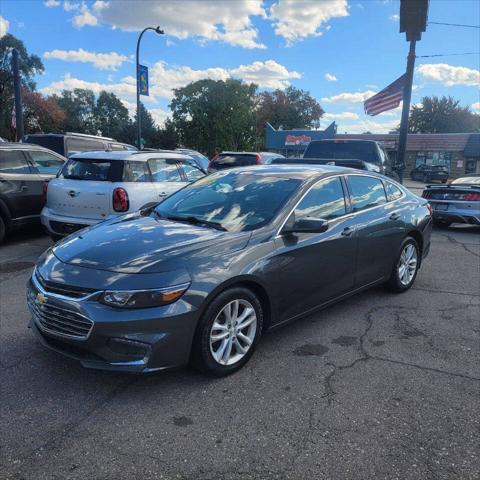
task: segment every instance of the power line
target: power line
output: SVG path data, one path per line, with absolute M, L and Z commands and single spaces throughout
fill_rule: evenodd
M 428 22 L 428 25 L 435 24 L 435 25 L 439 25 L 454 26 L 458 27 L 475 28 L 480 29 L 480 25 L 474 25 L 458 24 L 439 22 Z
M 439 57 L 452 56 L 471 55 L 480 55 L 480 52 L 467 52 L 465 53 L 454 53 L 442 54 L 438 54 L 426 55 L 416 56 L 416 58 L 422 58 Z

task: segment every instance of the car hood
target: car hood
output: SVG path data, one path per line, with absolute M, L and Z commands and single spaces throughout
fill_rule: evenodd
M 132 214 L 107 221 L 68 237 L 53 248 L 53 254 L 62 262 L 77 266 L 123 273 L 154 273 L 163 272 L 170 269 L 172 260 L 177 266 L 188 261 L 191 256 L 210 258 L 215 255 L 224 254 L 242 249 L 246 246 L 251 235 L 247 233 L 235 233 L 219 231 L 211 228 L 160 219 L 153 215 Z

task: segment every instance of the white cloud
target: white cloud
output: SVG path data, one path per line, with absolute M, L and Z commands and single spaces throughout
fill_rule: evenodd
M 148 109 L 149 112 L 152 116 L 154 121 L 159 127 L 163 126 L 167 117 L 171 117 L 171 111 L 164 110 L 159 108 Z M 136 104 L 135 107 L 136 109 Z
M 347 112 L 333 113 L 325 113 L 323 117 L 324 119 L 331 120 L 358 120 L 360 116 L 356 113 L 352 112 L 345 111 Z
M 60 0 L 46 0 L 44 3 L 44 5 L 48 8 L 56 7 L 60 6 Z
M 347 0 L 325 0 L 321 1 L 315 0 L 279 0 L 270 8 L 269 17 L 274 23 L 276 34 L 283 37 L 289 46 L 296 41 L 301 40 L 309 36 L 319 36 L 323 34 L 319 29 L 333 18 L 349 16 Z
M 96 16 L 92 14 L 88 7 L 83 3 L 80 8 L 80 13 L 74 16 L 72 20 L 72 24 L 79 29 L 85 26 L 94 26 L 98 25 L 98 20 Z
M 73 62 L 92 63 L 97 68 L 101 70 L 116 70 L 129 58 L 124 55 L 114 52 L 104 53 L 90 52 L 81 48 L 77 50 L 54 50 L 45 52 L 42 56 L 46 59 L 55 59 Z
M 337 81 L 337 77 L 335 75 L 328 73 L 325 74 L 325 79 L 330 82 L 332 82 Z
M 346 124 L 340 123 L 337 128 L 338 133 L 363 133 L 368 131 L 374 133 L 387 133 L 399 126 L 400 118 L 382 122 L 371 120 L 365 120 L 352 124 Z
M 441 64 L 422 64 L 417 67 L 416 72 L 428 80 L 440 82 L 447 86 L 461 85 L 470 86 L 478 86 L 480 83 L 480 71 L 469 68 L 468 67 L 454 66 L 447 64 L 439 63 Z
M 234 77 L 239 78 L 249 83 L 254 83 L 264 88 L 283 89 L 290 85 L 290 79 L 296 79 L 301 78 L 301 74 L 295 71 L 290 71 L 284 66 L 273 60 L 268 60 L 264 62 L 256 61 L 249 65 L 241 65 L 237 68 L 230 70 L 229 73 Z
M 74 3 L 67 0 L 63 2 L 63 9 L 68 12 L 78 10 L 80 9 L 80 4 L 78 3 Z
M 376 92 L 369 90 L 362 92 L 348 92 L 342 93 L 328 97 L 323 97 L 321 100 L 326 103 L 362 103 L 368 98 L 376 94 Z
M 127 31 L 138 31 L 143 29 L 145 25 L 160 25 L 168 36 L 182 39 L 193 37 L 204 41 L 215 40 L 247 48 L 266 48 L 263 44 L 258 41 L 258 33 L 252 24 L 251 17 L 255 16 L 266 17 L 266 12 L 262 5 L 262 0 L 240 0 L 224 2 L 185 0 L 180 1 L 166 0 L 161 2 L 144 0 L 138 0 L 134 2 L 120 1 L 101 2 L 102 8 L 93 9 L 99 20 L 114 27 Z
M 398 14 L 394 14 L 390 16 L 389 19 L 393 21 L 397 21 L 396 22 L 400 20 L 400 16 Z
M 4 36 L 8 31 L 9 25 L 9 21 L 4 18 L 1 15 L 0 17 L 0 38 Z
M 476 102 L 471 105 L 472 110 L 475 110 L 480 112 L 480 102 Z
M 215 80 L 225 80 L 232 77 L 239 78 L 248 82 L 256 82 L 260 87 L 269 88 L 284 88 L 290 84 L 289 79 L 301 78 L 299 72 L 291 71 L 271 59 L 265 62 L 256 62 L 231 69 L 217 67 L 200 70 L 195 70 L 187 66 L 177 66 L 171 67 L 164 62 L 157 62 L 150 70 L 150 96 L 141 99 L 148 103 L 155 103 L 160 98 L 171 99 L 173 94 L 172 89 L 182 87 L 191 82 L 207 78 Z M 125 77 L 119 82 L 110 83 L 90 82 L 67 75 L 63 79 L 52 83 L 43 89 L 43 93 L 49 95 L 55 93 L 59 93 L 63 90 L 71 90 L 75 88 L 85 88 L 93 90 L 97 95 L 103 90 L 114 93 L 121 99 L 127 102 L 135 101 L 136 91 L 135 78 L 131 76 Z

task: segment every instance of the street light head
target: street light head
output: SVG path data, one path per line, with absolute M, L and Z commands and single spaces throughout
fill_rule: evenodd
M 163 35 L 164 34 L 164 30 L 162 30 L 158 25 L 155 29 L 156 33 L 160 35 Z

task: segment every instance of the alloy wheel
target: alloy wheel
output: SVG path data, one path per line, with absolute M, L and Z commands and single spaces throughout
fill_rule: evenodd
M 408 243 L 404 248 L 400 256 L 398 267 L 398 277 L 400 281 L 403 286 L 408 286 L 412 281 L 415 275 L 417 269 L 418 259 L 417 251 L 415 247 L 412 243 Z
M 257 328 L 257 314 L 252 304 L 248 301 L 244 299 L 236 299 L 228 303 L 220 310 L 213 323 L 210 333 L 210 351 L 216 362 L 222 365 L 233 365 L 242 359 L 246 354 L 254 342 Z

